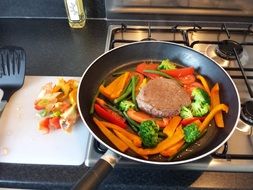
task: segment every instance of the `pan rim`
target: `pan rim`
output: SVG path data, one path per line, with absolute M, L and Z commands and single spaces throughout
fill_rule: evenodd
M 241 107 L 240 98 L 238 90 L 234 82 L 230 76 L 223 67 L 220 66 L 216 61 L 202 53 L 197 51 L 190 47 L 175 43 L 171 42 L 157 41 L 141 41 L 139 42 L 135 42 L 117 47 L 114 48 L 105 52 L 96 58 L 86 69 L 83 73 L 79 82 L 77 96 L 79 113 L 81 113 L 81 110 L 79 100 L 79 94 L 81 83 L 82 82 L 84 77 L 90 68 L 102 57 L 109 53 L 118 49 L 127 47 L 128 46 L 132 46 L 136 44 L 149 43 L 157 43 L 168 44 L 182 47 L 190 50 L 201 55 L 210 60 L 220 68 L 223 72 L 229 79 L 233 86 L 236 94 L 238 107 L 238 112 L 236 117 L 236 121 L 233 127 L 233 128 L 224 140 L 217 146 L 211 150 L 201 155 L 192 158 L 176 161 L 164 161 L 158 162 L 160 161 L 154 161 L 146 160 L 135 157 L 133 157 L 119 151 L 108 145 L 95 134 L 88 125 L 82 114 L 80 114 L 80 116 L 83 122 L 86 126 L 93 137 L 102 144 L 109 149 L 119 155 L 128 159 L 136 161 L 142 163 L 144 163 L 156 165 L 176 165 L 183 164 L 195 161 L 208 156 L 212 153 L 219 149 L 225 142 L 227 142 L 234 132 L 238 123 L 240 117 L 240 113 Z

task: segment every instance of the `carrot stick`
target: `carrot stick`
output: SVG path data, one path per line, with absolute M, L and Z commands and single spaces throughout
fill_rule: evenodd
M 115 86 L 113 91 L 111 95 L 112 100 L 113 99 L 118 98 L 123 91 L 126 86 L 127 85 L 129 80 L 128 81 L 130 74 L 130 72 L 126 72 L 120 76 L 119 77 L 120 81 L 119 79 L 119 83 Z
M 104 123 L 104 126 L 120 132 L 133 142 L 135 146 L 140 147 L 141 147 L 142 142 L 140 137 L 139 136 L 132 133 L 128 131 L 127 130 L 120 127 L 114 124 L 108 122 L 102 121 L 101 122 L 103 125 Z
M 204 88 L 209 95 L 210 97 L 210 89 L 208 85 L 208 83 L 205 78 L 201 75 L 197 75 L 196 78 L 200 80 Z
M 185 142 L 186 141 L 182 140 L 180 141 L 170 148 L 167 149 L 161 152 L 160 154 L 165 157 L 169 157 L 175 155 L 184 144 Z
M 116 130 L 114 130 L 115 133 L 124 143 L 125 141 L 126 145 L 127 143 L 130 148 L 131 149 L 139 155 L 145 159 L 148 159 L 148 156 L 146 155 L 140 154 L 141 150 L 143 150 L 143 149 L 138 147 L 133 144 L 133 142 L 126 137 L 120 132 Z
M 136 111 L 132 109 L 130 109 L 127 111 L 127 115 L 133 120 L 140 123 L 147 120 L 154 120 L 159 127 L 164 128 L 165 126 L 165 122 L 161 119 L 159 119 L 155 118 L 148 114 L 140 111 Z
M 181 117 L 179 116 L 174 116 L 174 118 L 173 116 L 171 120 L 169 120 L 169 121 L 165 128 L 163 129 L 163 133 L 165 133 L 168 137 L 172 137 L 175 131 L 181 120 Z
M 157 154 L 163 151 L 164 150 L 169 148 L 173 146 L 184 138 L 184 133 L 181 126 L 177 128 L 175 134 L 170 139 L 169 137 L 164 140 L 158 144 L 155 148 L 150 148 L 146 149 L 140 148 L 134 145 L 131 140 L 130 140 L 126 137 L 120 133 L 116 133 L 121 140 L 128 145 L 130 149 L 131 149 L 135 152 L 140 155 L 144 155 L 144 156 Z
M 200 120 L 196 120 L 192 123 L 194 123 L 198 126 L 202 125 L 201 124 L 201 121 Z
M 106 128 L 102 122 L 97 119 L 98 118 L 93 117 L 93 119 L 96 124 L 105 136 L 121 151 L 124 152 L 128 149 L 128 146 L 121 140 L 108 129 Z
M 219 104 L 220 104 L 219 86 L 219 85 L 217 82 L 211 90 L 211 106 L 214 107 Z M 220 111 L 216 113 L 214 117 L 216 125 L 221 128 L 224 128 L 224 123 L 223 116 L 221 111 Z
M 207 127 L 210 122 L 214 117 L 217 112 L 221 111 L 225 111 L 227 113 L 229 109 L 227 105 L 223 104 L 218 104 L 220 105 L 217 105 L 213 108 L 212 109 L 209 113 L 205 119 L 201 124 L 199 127 L 200 132 L 203 132 L 206 127 Z
M 100 93 L 104 95 L 105 96 L 110 99 L 114 99 L 120 96 L 120 95 L 124 89 L 128 80 L 129 76 L 130 76 L 130 72 L 126 72 L 124 73 L 115 79 L 109 84 L 105 87 L 104 85 L 100 85 L 99 89 Z

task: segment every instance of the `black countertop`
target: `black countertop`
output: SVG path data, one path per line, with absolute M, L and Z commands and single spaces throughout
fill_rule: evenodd
M 84 71 L 91 62 L 97 57 L 104 52 L 108 25 L 107 20 L 88 20 L 85 28 L 78 30 L 70 29 L 66 20 L 57 19 L 53 20 L 35 19 L 0 19 L 0 46 L 11 45 L 15 45 L 23 47 L 27 54 L 27 64 L 26 75 L 51 76 L 81 76 Z M 253 173 L 236 173 L 214 172 L 208 172 L 184 170 L 178 170 L 162 166 L 152 167 L 148 165 L 144 167 L 136 167 L 116 167 L 112 173 L 107 177 L 101 185 L 99 189 L 150 189 L 154 190 L 163 189 L 186 189 L 190 188 L 195 189 L 253 189 Z M 0 163 L 0 187 L 24 188 L 33 189 L 70 189 L 72 186 L 88 169 L 84 164 L 77 166 L 32 165 Z

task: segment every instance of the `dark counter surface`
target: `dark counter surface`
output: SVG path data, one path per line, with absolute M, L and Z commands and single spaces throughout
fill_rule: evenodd
M 15 45 L 23 47 L 27 54 L 27 64 L 26 75 L 51 76 L 81 76 L 84 71 L 92 61 L 104 52 L 108 25 L 106 20 L 88 20 L 85 28 L 78 30 L 70 29 L 66 21 L 59 19 L 54 20 L 32 19 L 0 19 L 0 46 L 11 45 Z M 184 170 L 177 170 L 167 167 L 154 166 L 138 167 L 120 167 L 116 166 L 115 170 L 107 177 L 100 187 L 100 189 L 132 189 L 136 190 L 141 189 L 186 189 L 190 188 L 197 189 L 253 189 L 253 173 L 236 173 L 214 172 L 208 172 Z M 70 189 L 72 186 L 88 169 L 84 164 L 79 166 L 32 165 L 0 163 L 0 187 L 5 187 L 35 189 Z

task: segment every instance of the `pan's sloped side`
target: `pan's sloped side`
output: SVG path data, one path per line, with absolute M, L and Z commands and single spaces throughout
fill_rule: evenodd
M 80 114 L 93 136 L 100 142 L 117 153 L 125 157 L 138 161 L 154 164 L 164 164 L 168 165 L 173 164 L 178 164 L 196 160 L 208 155 L 216 150 L 225 143 L 232 134 L 238 121 L 240 107 L 239 96 L 236 88 L 232 80 L 226 72 L 226 71 L 213 61 L 202 54 L 193 50 L 193 49 L 173 43 L 159 42 L 139 42 L 117 48 L 116 48 L 102 55 L 94 61 L 84 73 L 79 84 L 78 99 L 78 103 Z M 209 128 L 208 132 L 201 140 L 201 146 L 194 147 L 191 152 L 189 152 L 178 160 L 171 162 L 165 161 L 161 162 L 159 161 L 145 160 L 119 152 L 113 145 L 101 132 L 95 125 L 89 112 L 93 98 L 96 92 L 98 87 L 104 79 L 114 71 L 121 68 L 126 68 L 137 63 L 144 61 L 159 60 L 165 59 L 165 57 L 183 66 L 193 66 L 196 70 L 199 73 L 206 77 L 211 85 L 217 82 L 220 84 L 221 94 L 221 101 L 229 106 L 229 113 L 225 115 L 224 119 L 225 123 L 225 129 L 219 129 L 213 126 Z

